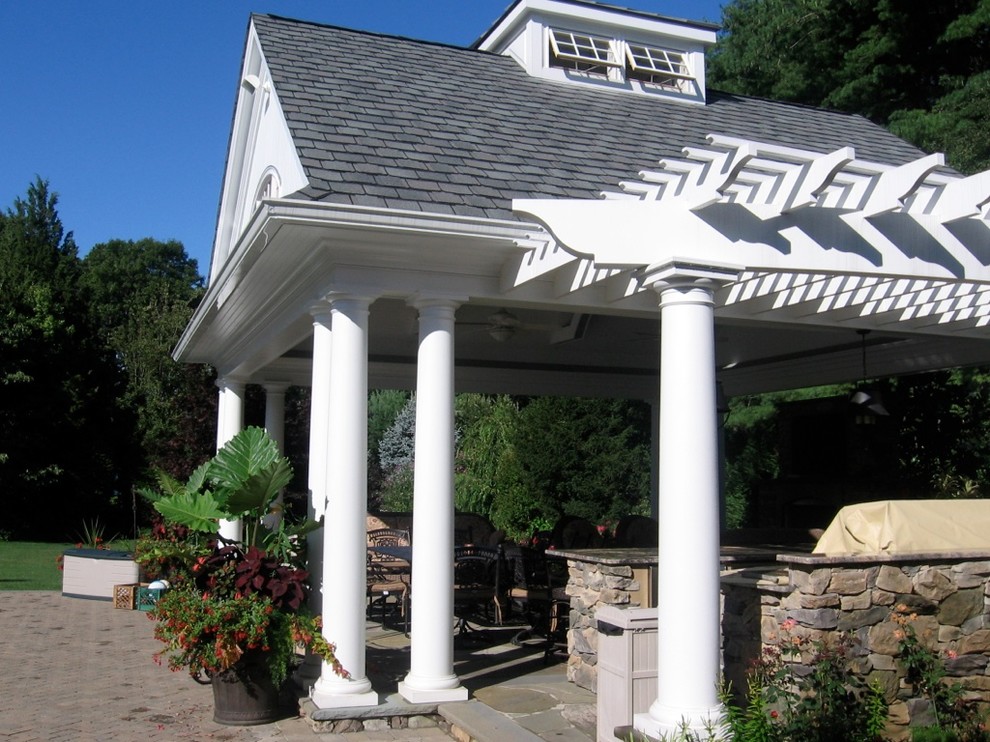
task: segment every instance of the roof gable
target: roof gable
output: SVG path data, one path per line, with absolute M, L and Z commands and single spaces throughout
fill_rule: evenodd
M 211 270 L 211 278 L 217 272 L 263 198 L 270 198 L 298 190 L 306 185 L 307 179 L 280 103 L 279 96 L 272 83 L 271 74 L 255 30 L 250 26 L 240 77 L 226 164 Z

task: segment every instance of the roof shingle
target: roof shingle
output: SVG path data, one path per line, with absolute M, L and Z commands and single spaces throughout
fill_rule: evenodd
M 666 157 L 679 157 L 685 146 L 704 146 L 706 134 L 714 133 L 824 152 L 852 145 L 860 159 L 902 165 L 923 153 L 861 116 L 709 90 L 706 105 L 686 104 L 530 77 L 513 59 L 491 53 L 263 15 L 252 16 L 282 106 L 310 184 L 296 196 L 338 203 L 396 205 L 400 208 L 503 219 L 510 218 L 512 198 L 594 198 Z

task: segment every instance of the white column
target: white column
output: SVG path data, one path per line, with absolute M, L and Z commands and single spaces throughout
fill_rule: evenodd
M 311 692 L 312 701 L 320 708 L 376 705 L 379 699 L 366 675 L 365 641 L 367 465 L 367 430 L 368 346 L 367 333 L 370 298 L 343 295 L 331 295 L 333 347 L 331 358 L 328 440 L 326 471 L 327 504 L 323 532 L 323 635 L 336 646 L 337 659 L 350 674 L 349 678 L 340 678 L 326 662 Z
M 328 442 L 332 333 L 331 329 L 332 313 L 329 305 L 324 302 L 310 308 L 314 320 L 313 351 L 311 375 L 308 483 L 309 494 L 308 517 L 317 522 L 323 517 L 326 509 L 326 465 Z M 320 614 L 323 610 L 323 530 L 318 530 L 309 534 L 307 541 L 307 564 L 310 588 L 309 607 L 313 613 Z M 309 651 L 295 676 L 302 687 L 311 689 L 313 684 L 320 676 L 322 669 L 319 657 Z
M 398 686 L 399 694 L 409 702 L 420 703 L 466 700 L 469 694 L 453 671 L 453 557 L 454 493 L 454 314 L 458 303 L 448 299 L 423 299 L 412 303 L 419 311 L 419 345 L 417 367 L 414 491 L 412 542 L 413 553 L 411 594 L 414 607 L 412 615 L 410 671 Z
M 290 384 L 286 382 L 265 382 L 263 386 L 265 393 L 265 419 L 264 426 L 267 433 L 277 445 L 280 453 L 284 454 L 285 448 L 285 395 Z M 275 500 L 278 509 L 266 515 L 263 519 L 264 525 L 271 530 L 277 528 L 281 520 L 281 506 L 283 502 L 283 493 L 279 492 Z
M 657 697 L 647 713 L 635 714 L 634 727 L 654 737 L 673 737 L 687 730 L 707 739 L 708 730 L 721 725 L 725 711 L 716 694 L 720 668 L 718 479 L 714 341 L 714 291 L 720 283 L 736 278 L 734 270 L 669 264 L 648 269 L 645 280 L 660 294 L 661 332 L 659 456 L 658 690 Z
M 651 457 L 650 480 L 650 515 L 654 518 L 658 518 L 659 506 L 658 500 L 659 486 L 659 416 L 660 406 L 659 399 L 656 397 L 649 401 L 651 420 Z
M 263 387 L 266 394 L 265 420 L 264 424 L 266 432 L 277 444 L 280 452 L 284 453 L 285 435 L 285 395 L 290 384 L 286 382 L 264 382 Z
M 220 390 L 220 396 L 218 408 L 218 422 L 217 445 L 218 450 L 243 429 L 244 425 L 244 414 L 245 382 L 228 377 L 223 377 L 216 382 Z M 228 540 L 241 541 L 243 533 L 242 525 L 240 519 L 228 520 L 221 519 L 219 525 L 219 535 Z

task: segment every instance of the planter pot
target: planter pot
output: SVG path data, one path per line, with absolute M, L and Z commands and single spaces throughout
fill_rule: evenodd
M 92 549 L 68 549 L 63 554 L 63 568 L 62 595 L 68 597 L 109 601 L 114 599 L 114 585 L 133 584 L 138 582 L 138 566 L 129 552 Z
M 271 723 L 281 717 L 279 690 L 273 683 L 267 666 L 265 652 L 247 652 L 232 668 L 211 677 L 214 700 L 214 721 L 220 724 L 242 726 Z

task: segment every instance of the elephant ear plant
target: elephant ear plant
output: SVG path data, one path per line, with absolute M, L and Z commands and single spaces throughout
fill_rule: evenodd
M 212 547 L 208 555 L 199 556 L 191 566 L 191 576 L 181 580 L 162 596 L 151 615 L 158 620 L 154 634 L 167 645 L 163 653 L 172 669 L 187 668 L 194 677 L 236 670 L 239 659 L 252 652 L 264 652 L 275 685 L 284 681 L 299 645 L 307 647 L 327 661 L 341 674 L 347 676 L 320 631 L 319 618 L 307 614 L 308 575 L 300 562 L 303 536 L 320 525 L 316 523 L 291 524 L 282 510 L 279 494 L 292 478 L 291 466 L 272 439 L 261 428 L 249 427 L 230 440 L 210 461 L 198 468 L 184 485 L 164 476 L 160 477 L 161 492 L 150 496 L 157 511 L 170 523 L 184 526 L 194 533 L 208 535 Z M 220 520 L 241 519 L 244 537 L 240 543 L 225 539 L 219 535 Z
M 154 498 L 154 508 L 168 520 L 202 533 L 217 534 L 219 519 L 231 520 L 241 519 L 243 528 L 243 547 L 259 547 L 273 556 L 287 561 L 294 552 L 298 538 L 320 526 L 313 521 L 292 525 L 285 519 L 278 493 L 292 480 L 292 470 L 288 459 L 281 455 L 276 444 L 262 428 L 248 426 L 221 448 L 213 459 L 197 468 L 184 486 L 164 475 L 159 478 L 165 495 Z

